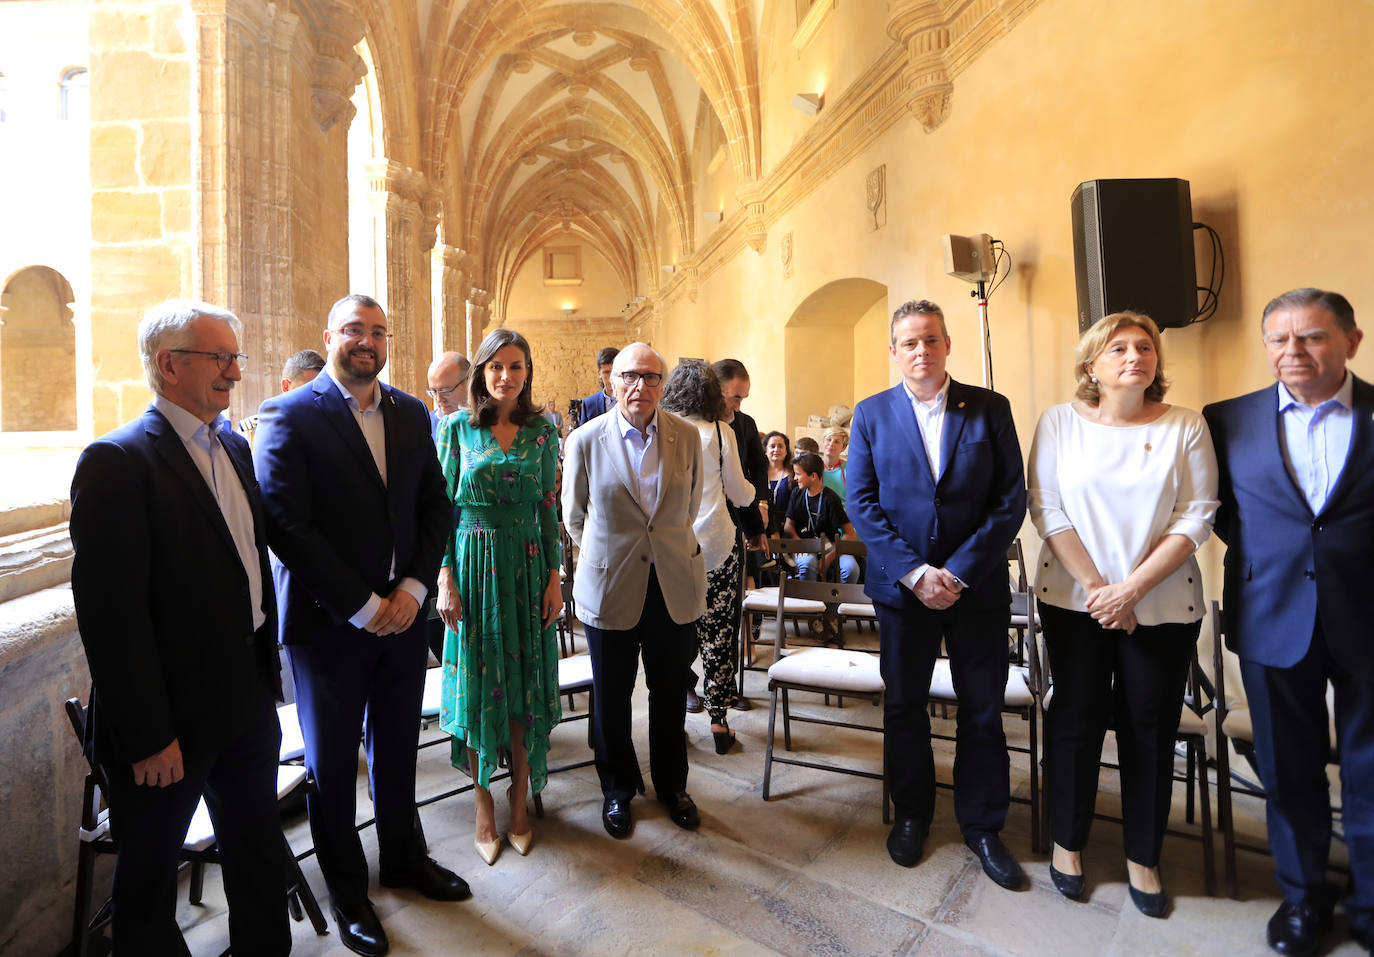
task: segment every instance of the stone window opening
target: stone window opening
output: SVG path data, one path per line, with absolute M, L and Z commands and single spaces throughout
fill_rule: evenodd
M 85 67 L 75 66 L 62 72 L 60 82 L 60 118 L 64 121 L 83 121 L 89 116 L 89 73 Z
M 7 112 L 6 112 L 8 88 L 8 82 L 4 73 L 0 71 L 0 124 L 7 122 Z
M 78 429 L 74 314 L 70 306 L 74 299 L 72 287 L 62 274 L 47 266 L 36 265 L 23 268 L 11 275 L 0 292 L 0 432 L 37 432 L 70 431 Z

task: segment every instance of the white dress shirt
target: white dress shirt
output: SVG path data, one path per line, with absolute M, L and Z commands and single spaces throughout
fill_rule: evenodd
M 1313 408 L 1297 401 L 1282 383 L 1277 383 L 1278 409 L 1283 425 L 1284 442 L 1280 444 L 1289 473 L 1303 493 L 1314 515 L 1320 513 L 1345 464 L 1353 436 L 1353 374 L 1347 371 L 1342 385 L 1336 395 Z
M 1117 428 L 1088 420 L 1069 403 L 1049 407 L 1039 420 L 1031 449 L 1027 477 L 1030 516 L 1042 540 L 1073 529 L 1106 583 L 1121 583 L 1168 534 L 1184 535 L 1199 547 L 1209 536 L 1217 507 L 1218 468 L 1210 433 L 1200 414 L 1174 405 L 1151 423 Z M 1196 557 L 1191 554 L 1175 571 L 1139 600 L 1134 610 L 1140 625 L 1197 621 L 1204 616 L 1202 581 Z M 1061 608 L 1086 612 L 1087 594 L 1046 545 L 1041 549 L 1035 580 L 1036 599 Z
M 911 404 L 933 480 L 938 483 L 940 473 L 942 438 L 950 382 L 950 378 L 947 374 L 934 400 L 926 402 L 916 397 L 904 380 L 902 386 Z M 916 586 L 930 567 L 929 563 L 924 563 L 900 578 L 901 583 L 914 592 Z
M 335 384 L 350 410 L 362 433 L 384 485 L 387 481 L 385 423 L 381 410 L 382 393 L 380 382 L 374 379 L 372 399 L 368 408 L 363 410 L 358 401 L 347 388 L 336 380 Z M 373 593 L 362 608 L 348 620 L 356 628 L 363 628 L 374 618 L 381 606 L 382 596 Z M 411 595 L 420 606 L 424 606 L 427 595 L 427 587 L 413 577 L 406 577 L 397 583 L 397 587 Z M 394 550 L 390 562 L 389 579 L 394 579 L 397 573 Z
M 219 437 L 221 430 L 232 430 L 232 424 L 221 414 L 209 425 L 161 395 L 154 397 L 154 406 L 168 421 L 184 445 L 219 506 L 248 579 L 254 632 L 262 626 L 266 617 L 262 609 L 263 585 L 251 507 L 244 487 Z
M 628 451 L 632 473 L 635 477 L 640 501 L 648 517 L 653 515 L 658 502 L 659 494 L 659 469 L 660 453 L 658 440 L 657 409 L 642 434 L 625 416 L 624 410 L 617 407 L 614 412 L 620 433 Z

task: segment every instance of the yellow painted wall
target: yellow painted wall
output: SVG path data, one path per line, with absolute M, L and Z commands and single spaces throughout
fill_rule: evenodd
M 885 297 L 875 302 L 853 327 L 852 342 L 853 364 L 853 398 L 847 403 L 852 407 L 864 398 L 884 390 L 896 382 L 895 366 L 888 351 L 888 332 L 890 313 Z
M 583 282 L 579 286 L 545 285 L 543 277 L 543 250 L 539 250 L 522 265 L 513 284 L 505 313 L 506 324 L 518 327 L 521 320 L 562 318 L 562 310 L 570 305 L 578 317 L 617 317 L 632 297 L 609 264 L 593 247 L 577 241 L 571 234 L 566 241 L 556 239 L 547 245 L 559 247 L 572 246 L 580 247 Z

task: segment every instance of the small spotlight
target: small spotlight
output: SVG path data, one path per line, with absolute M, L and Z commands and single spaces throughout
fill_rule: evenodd
M 719 223 L 723 221 L 723 212 L 719 210 L 707 210 L 702 213 L 704 219 L 710 222 Z
M 675 264 L 665 264 L 661 266 L 662 271 L 670 274 L 675 272 L 676 268 Z
M 821 110 L 824 100 L 822 93 L 798 93 L 791 99 L 791 105 L 801 112 L 809 116 L 815 116 Z

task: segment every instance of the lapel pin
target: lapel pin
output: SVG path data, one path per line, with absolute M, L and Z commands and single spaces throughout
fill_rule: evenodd
M 1152 450 L 1152 446 L 1151 443 L 1147 442 L 1144 444 L 1144 448 L 1147 452 L 1148 451 Z
M 960 401 L 957 407 L 961 409 L 965 407 L 966 403 L 964 401 Z

